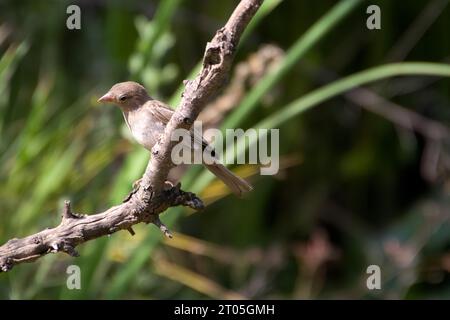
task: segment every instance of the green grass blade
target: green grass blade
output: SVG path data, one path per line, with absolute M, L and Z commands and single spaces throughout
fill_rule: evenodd
M 6 109 L 8 103 L 8 99 L 9 95 L 5 93 L 9 83 L 8 78 L 9 78 L 17 64 L 25 55 L 27 53 L 29 46 L 27 42 L 23 41 L 17 46 L 13 46 L 9 47 L 5 53 L 1 56 L 0 61 L 0 136 L 3 136 L 2 132 L 5 123 Z M 2 147 L 3 142 L 0 138 L 0 147 Z
M 163 35 L 165 31 L 169 29 L 170 23 L 176 9 L 180 4 L 181 0 L 167 0 L 162 2 L 161 2 L 155 15 L 151 23 L 151 31 L 144 41 L 139 41 L 137 50 L 144 54 L 143 59 L 139 64 L 132 67 L 130 64 L 131 74 L 131 78 L 136 79 L 141 79 L 141 73 L 151 57 L 152 59 L 153 53 L 153 49 L 159 38 Z
M 283 0 L 265 0 L 262 5 L 245 30 L 238 45 L 238 50 L 247 39 L 253 31 L 260 24 L 262 20 L 274 10 Z M 181 95 L 185 87 L 182 83 L 177 89 L 169 100 L 169 105 L 174 108 L 180 103 Z M 187 78 L 190 79 L 194 78 L 200 71 L 202 65 L 202 61 L 199 61 L 191 71 Z
M 231 113 L 223 123 L 222 128 L 231 128 L 236 127 L 238 123 L 242 121 L 258 104 L 260 100 L 268 90 L 274 86 L 304 55 L 341 21 L 359 4 L 364 0 L 342 0 L 337 4 L 325 15 L 314 24 L 304 35 L 300 37 L 288 51 L 285 57 L 278 67 L 263 78 L 258 83 L 246 96 L 239 106 L 234 109 L 233 113 Z
M 254 128 L 262 128 L 269 129 L 278 127 L 289 120 L 310 109 L 319 105 L 325 101 L 357 87 L 380 80 L 397 76 L 414 75 L 435 76 L 450 77 L 450 65 L 446 64 L 432 63 L 411 62 L 409 63 L 397 63 L 384 65 L 365 70 L 336 81 L 303 96 L 281 109 L 281 111 L 270 116 L 255 125 Z M 196 183 L 192 187 L 192 192 L 199 192 L 204 188 L 213 180 L 213 176 L 209 172 L 205 171 L 196 179 Z M 257 142 L 253 137 L 249 141 L 247 146 L 245 139 L 240 139 L 237 143 L 237 148 L 236 157 L 247 151 L 248 146 Z
M 285 107 L 282 111 L 271 116 L 256 125 L 257 128 L 273 128 L 282 124 L 293 117 L 329 99 L 359 86 L 384 79 L 399 76 L 411 75 L 420 76 L 431 76 L 450 77 L 450 65 L 447 64 L 412 62 L 400 63 L 389 64 L 372 68 L 355 74 L 333 82 L 302 97 L 294 101 Z
M 283 68 L 283 72 L 275 76 L 271 76 L 272 85 L 275 84 L 297 59 L 298 55 L 309 48 L 319 40 L 317 37 L 321 36 L 333 26 L 337 23 L 330 20 L 341 19 L 363 0 L 343 0 L 336 7 L 331 10 L 331 13 L 326 15 L 323 19 L 326 19 L 326 23 L 319 24 L 318 22 L 303 38 L 301 46 L 297 43 L 293 48 L 296 52 L 292 53 L 289 59 L 293 61 Z M 156 243 L 160 241 L 161 237 L 156 237 L 149 235 L 142 245 L 137 248 L 128 262 L 133 268 L 129 270 L 127 268 L 123 269 L 118 272 L 114 281 L 112 282 L 109 297 L 119 298 L 126 289 L 128 283 L 139 270 L 145 262 L 141 256 L 149 256 Z M 170 101 L 171 105 L 177 105 L 184 87 L 180 86 Z M 260 19 L 254 24 L 253 28 L 272 10 L 275 8 L 278 2 L 274 1 L 274 3 L 270 3 L 266 10 L 262 14 Z M 194 167 L 192 178 L 186 177 L 182 181 L 185 187 L 189 187 L 194 181 L 197 172 Z M 179 208 L 173 208 L 168 211 L 168 218 L 173 216 L 178 217 L 183 210 Z M 192 78 L 199 71 L 201 64 L 198 64 L 191 73 Z M 246 38 L 250 33 L 245 34 Z M 254 106 L 249 104 L 251 109 Z M 243 38 L 240 43 L 244 42 Z

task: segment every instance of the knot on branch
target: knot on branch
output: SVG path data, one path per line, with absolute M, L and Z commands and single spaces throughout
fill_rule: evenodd
M 209 44 L 206 50 L 204 58 L 204 66 L 213 65 L 219 64 L 222 60 L 221 53 L 221 48 L 218 46 L 214 46 L 210 44 Z
M 79 254 L 75 249 L 74 245 L 71 244 L 67 242 L 63 242 L 61 250 L 66 253 L 73 257 L 78 257 L 79 255 Z
M 13 265 L 12 259 L 11 258 L 7 258 L 5 259 L 1 259 L 0 262 L 0 271 L 5 272 L 6 272 L 12 269 Z
M 142 221 L 154 224 L 161 230 L 166 237 L 172 238 L 172 235 L 167 227 L 163 224 L 159 218 L 159 214 L 167 209 L 167 208 L 180 205 L 189 207 L 195 210 L 200 210 L 204 208 L 202 200 L 193 193 L 181 190 L 181 184 L 179 183 L 174 186 L 169 182 L 166 182 L 166 188 L 156 197 L 152 198 L 152 206 L 144 208 L 141 208 L 144 210 L 139 210 L 134 213 Z M 130 235 L 134 235 L 134 231 L 129 229 Z
M 71 205 L 69 200 L 65 200 L 64 203 L 64 207 L 62 216 L 63 220 L 66 219 L 70 219 L 74 217 L 71 210 Z
M 211 42 L 208 42 L 206 48 L 203 60 L 203 67 L 208 70 L 213 66 L 218 65 L 218 67 L 222 65 L 226 62 L 230 62 L 228 58 L 234 54 L 236 47 L 232 39 L 234 38 L 230 31 L 225 28 L 220 28 L 217 32 L 215 36 Z
M 71 207 L 71 203 L 69 200 L 65 200 L 64 202 L 64 206 L 62 216 L 62 222 L 64 222 L 71 219 L 79 219 L 84 217 L 85 215 L 72 212 Z
M 143 214 L 150 215 L 155 215 L 165 210 L 166 208 L 180 205 L 189 207 L 195 210 L 200 210 L 204 209 L 204 204 L 200 198 L 195 194 L 181 190 L 181 184 L 173 185 L 168 181 L 166 181 L 165 188 L 156 196 L 145 186 L 141 186 L 142 180 L 140 180 L 135 183 L 133 191 L 124 199 L 124 202 L 128 202 L 133 196 L 137 196 L 137 200 L 136 206 L 138 206 L 134 212 L 136 216 Z
M 204 204 L 200 198 L 195 194 L 191 192 L 188 192 L 181 190 L 181 185 L 179 182 L 178 184 L 168 189 L 163 191 L 163 197 L 167 199 L 171 206 L 176 206 L 180 205 L 189 207 L 195 210 L 200 210 L 204 209 Z
M 32 242 L 37 245 L 37 244 L 41 244 L 43 243 L 43 239 L 39 236 L 35 236 L 34 238 L 33 236 Z
M 71 244 L 68 240 L 63 240 L 59 242 L 54 242 L 49 245 L 48 251 L 52 253 L 63 252 L 68 254 L 73 257 L 78 257 L 79 253 L 75 250 L 75 245 Z

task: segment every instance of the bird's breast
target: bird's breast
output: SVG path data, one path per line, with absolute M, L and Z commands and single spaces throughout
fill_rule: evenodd
M 130 114 L 126 119 L 129 127 L 133 136 L 136 141 L 147 149 L 151 151 L 151 149 L 155 144 L 160 135 L 164 132 L 164 125 L 158 121 L 154 119 L 146 113 L 138 114 Z

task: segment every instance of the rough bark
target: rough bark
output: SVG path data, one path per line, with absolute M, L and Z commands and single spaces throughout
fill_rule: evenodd
M 132 191 L 122 204 L 113 207 L 101 213 L 90 215 L 72 213 L 69 201 L 65 202 L 61 223 L 57 227 L 45 230 L 21 239 L 12 239 L 0 247 L 0 272 L 10 271 L 15 265 L 25 262 L 31 262 L 49 253 L 64 252 L 72 256 L 77 256 L 76 246 L 93 239 L 114 233 L 120 230 L 127 230 L 134 235 L 132 226 L 138 223 L 152 223 L 158 226 L 166 236 L 171 237 L 170 232 L 160 220 L 158 215 L 170 207 L 179 205 L 188 206 L 197 210 L 203 208 L 203 203 L 195 194 L 181 190 L 180 185 L 167 187 L 165 181 L 170 170 L 173 166 L 171 159 L 171 150 L 177 142 L 171 140 L 172 133 L 179 128 L 189 129 L 208 100 L 217 93 L 227 78 L 240 37 L 253 16 L 261 5 L 264 0 L 242 0 L 238 5 L 224 27 L 218 30 L 211 42 L 207 44 L 203 60 L 203 68 L 194 80 L 185 82 L 185 88 L 180 105 L 169 122 L 164 133 L 152 151 L 152 156 L 140 183 L 140 187 Z

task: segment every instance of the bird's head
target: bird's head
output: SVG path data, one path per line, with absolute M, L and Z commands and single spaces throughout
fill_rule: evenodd
M 144 87 L 138 83 L 130 81 L 115 84 L 109 91 L 98 100 L 98 102 L 105 103 L 111 103 L 116 105 L 125 111 L 129 111 L 138 108 L 151 98 Z

